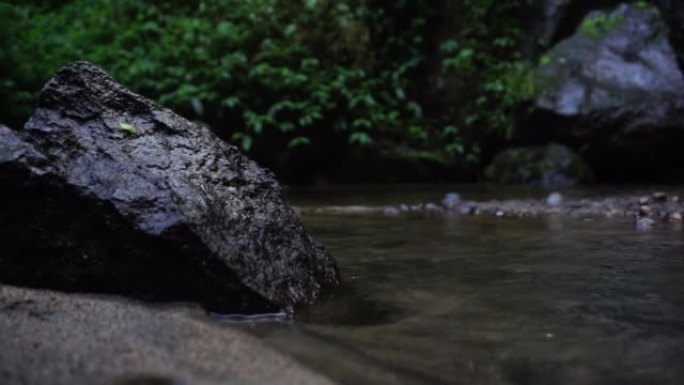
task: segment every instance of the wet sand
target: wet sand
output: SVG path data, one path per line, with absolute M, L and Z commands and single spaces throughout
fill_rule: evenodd
M 330 380 L 304 367 L 293 359 L 271 349 L 255 338 L 228 326 L 212 322 L 198 308 L 184 307 L 165 308 L 118 299 L 0 286 L 0 383 L 4 385 L 34 384 L 75 385 L 207 385 L 232 384 L 333 384 Z

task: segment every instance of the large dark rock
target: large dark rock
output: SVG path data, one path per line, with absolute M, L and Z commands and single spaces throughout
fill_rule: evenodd
M 288 205 L 273 175 L 244 156 L 234 147 L 217 139 L 208 129 L 192 123 L 117 84 L 112 78 L 90 63 L 79 62 L 63 68 L 44 87 L 36 111 L 22 131 L 16 132 L 0 126 L 0 198 L 4 204 L 0 214 L 0 282 L 65 290 L 123 294 L 151 300 L 195 300 L 222 311 L 273 311 L 308 304 L 339 282 L 335 261 L 307 234 L 296 214 Z
M 540 92 L 534 102 L 535 111 L 527 124 L 547 139 L 563 141 L 570 144 L 586 144 L 587 159 L 601 177 L 609 176 L 633 179 L 646 176 L 663 177 L 684 159 L 684 154 L 680 149 L 684 136 L 684 77 L 679 69 L 674 51 L 668 40 L 668 29 L 658 9 L 649 5 L 624 4 L 609 12 L 597 11 L 588 15 L 573 36 L 551 49 L 538 70 Z

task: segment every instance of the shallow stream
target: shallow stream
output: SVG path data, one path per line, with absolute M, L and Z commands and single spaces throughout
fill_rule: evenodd
M 684 231 L 681 225 L 660 226 L 650 231 L 636 231 L 629 218 L 574 218 L 553 216 L 525 219 L 447 216 L 427 218 L 360 216 L 311 215 L 302 217 L 310 232 L 338 259 L 346 287 L 335 297 L 292 322 L 241 323 L 239 327 L 261 337 L 266 342 L 344 384 L 684 384 Z M 475 186 L 407 187 L 289 191 L 292 204 L 303 206 L 354 204 L 390 204 L 438 201 L 445 191 L 457 190 L 467 199 L 541 197 L 548 192 L 532 189 L 492 190 Z M 566 191 L 571 197 L 641 192 L 637 189 L 608 189 Z

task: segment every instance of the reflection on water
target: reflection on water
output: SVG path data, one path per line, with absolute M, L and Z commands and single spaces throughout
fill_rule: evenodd
M 351 384 L 668 384 L 684 384 L 684 233 L 680 227 L 665 227 L 649 232 L 635 232 L 630 220 L 548 217 L 533 219 L 461 218 L 399 218 L 312 216 L 304 218 L 308 228 L 338 258 L 346 284 L 345 289 L 295 322 L 242 324 L 246 329 L 342 383 Z

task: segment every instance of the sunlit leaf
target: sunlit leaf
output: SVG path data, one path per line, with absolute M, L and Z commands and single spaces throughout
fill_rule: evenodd
M 365 132 L 355 132 L 350 135 L 349 139 L 349 143 L 352 144 L 357 144 L 362 146 L 366 146 L 371 144 L 373 143 L 373 139 Z
M 238 132 L 232 135 L 232 139 L 233 141 L 238 143 L 239 146 L 243 151 L 248 152 L 252 148 L 252 144 L 253 140 L 251 136 L 243 133 Z
M 122 122 L 118 124 L 120 124 L 120 128 L 124 131 L 128 133 L 132 134 L 136 133 L 136 128 L 132 125 L 128 123 L 124 123 Z
M 304 137 L 296 137 L 289 141 L 288 146 L 290 148 L 298 147 L 299 146 L 306 145 L 310 144 L 310 140 L 308 138 Z
M 204 109 L 202 101 L 198 98 L 194 98 L 190 99 L 191 105 L 193 109 L 193 110 L 197 115 L 202 116 L 204 112 Z
M 308 9 L 312 9 L 317 5 L 318 1 L 319 0 L 305 0 L 305 4 Z

